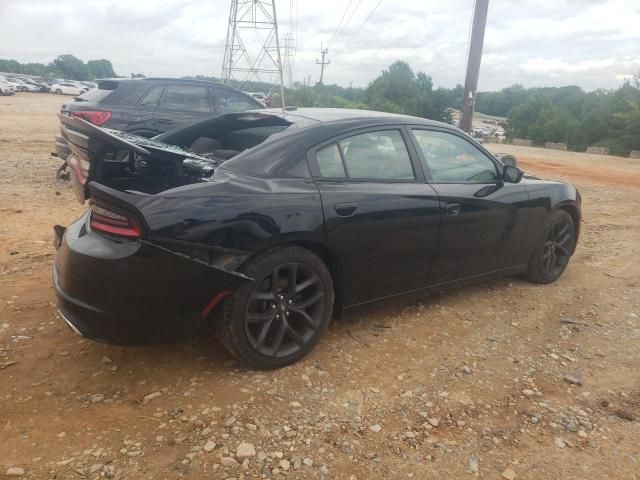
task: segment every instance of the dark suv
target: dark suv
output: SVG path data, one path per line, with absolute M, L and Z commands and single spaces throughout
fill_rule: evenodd
M 76 98 L 74 102 L 68 103 L 62 106 L 61 113 L 83 119 L 99 126 L 127 132 L 147 137 L 152 137 L 180 126 L 188 125 L 200 119 L 221 114 L 264 108 L 262 104 L 250 96 L 240 91 L 218 83 L 198 80 L 159 78 L 147 78 L 145 79 L 106 79 L 97 81 L 98 86 Z M 56 155 L 66 160 L 68 153 L 67 142 L 60 136 L 56 136 Z

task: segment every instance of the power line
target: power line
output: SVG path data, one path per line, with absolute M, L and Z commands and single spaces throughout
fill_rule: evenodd
M 340 31 L 338 32 L 337 39 L 340 35 L 344 34 L 354 15 L 358 10 L 362 1 L 363 0 L 358 0 L 358 1 L 354 8 L 346 20 Z
M 353 1 L 354 0 L 349 0 L 349 1 L 338 24 L 332 35 L 327 43 L 327 47 L 329 47 L 332 41 L 333 41 L 337 34 L 340 29 Z
M 360 32 L 364 26 L 372 16 L 384 0 L 379 0 L 378 2 L 358 28 L 355 33 L 351 36 L 339 51 L 333 56 L 334 60 L 338 56 L 346 49 L 349 44 Z

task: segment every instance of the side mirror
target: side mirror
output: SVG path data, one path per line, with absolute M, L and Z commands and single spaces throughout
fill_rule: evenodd
M 504 165 L 502 177 L 505 182 L 512 183 L 519 183 L 522 179 L 525 173 L 517 167 L 512 165 Z
M 500 153 L 499 153 L 495 155 L 501 162 L 504 166 L 505 165 L 517 166 L 517 160 L 515 156 L 510 154 Z

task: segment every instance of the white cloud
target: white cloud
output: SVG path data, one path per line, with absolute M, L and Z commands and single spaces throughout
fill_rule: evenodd
M 597 70 L 614 66 L 617 62 L 617 59 L 611 58 L 600 60 L 587 60 L 575 63 L 570 63 L 557 58 L 533 58 L 520 65 L 521 69 L 525 72 L 530 73 L 568 74 L 583 73 L 593 70 Z
M 44 0 L 0 1 L 0 58 L 44 62 L 50 61 L 58 54 L 71 53 L 85 60 L 102 57 L 111 59 L 118 74 L 142 72 L 148 75 L 220 75 L 230 0 L 67 0 L 63 2 Z M 532 86 L 577 84 L 587 89 L 616 87 L 625 78 L 639 70 L 640 16 L 637 0 L 491 0 L 480 81 L 480 89 L 497 89 L 516 83 Z M 344 30 L 328 45 L 331 63 L 325 70 L 325 82 L 364 86 L 396 59 L 404 59 L 416 70 L 432 75 L 436 85 L 452 86 L 463 81 L 473 0 L 451 0 L 440 2 L 384 0 L 369 21 L 362 24 L 379 0 L 360 0 L 353 15 L 347 14 Z M 296 14 L 290 15 L 289 4 L 299 5 L 297 51 L 294 66 L 294 79 L 301 80 L 308 76 L 317 81 L 320 69 L 316 64 L 321 43 L 327 45 L 348 3 L 342 0 L 301 0 L 290 2 L 277 1 L 281 34 L 293 30 Z

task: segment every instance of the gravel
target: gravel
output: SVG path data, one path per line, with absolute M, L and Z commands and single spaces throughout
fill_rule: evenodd
M 19 477 L 24 476 L 26 472 L 23 468 L 19 467 L 9 467 L 6 471 L 6 476 L 9 477 Z
M 256 451 L 255 447 L 252 443 L 242 442 L 237 446 L 236 451 L 236 457 L 240 460 L 244 460 L 245 458 L 256 457 Z

